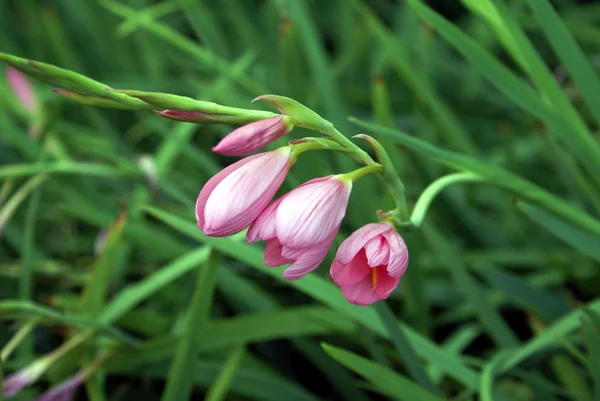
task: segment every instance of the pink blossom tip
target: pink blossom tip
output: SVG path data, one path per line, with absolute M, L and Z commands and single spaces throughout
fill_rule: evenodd
M 298 279 L 318 267 L 325 257 L 335 238 L 345 214 L 352 186 L 352 183 L 337 176 L 328 176 L 314 179 L 305 183 L 279 198 L 270 205 L 259 215 L 250 228 L 247 234 L 247 242 L 251 243 L 261 240 L 266 242 L 264 261 L 267 266 L 275 267 L 292 263 L 283 273 L 284 278 L 290 280 Z
M 260 149 L 291 132 L 293 125 L 287 116 L 280 115 L 248 124 L 236 129 L 223 138 L 217 145 L 212 148 L 213 151 L 220 154 L 230 156 L 240 156 L 249 154 Z
M 77 390 L 83 383 L 85 379 L 85 374 L 81 372 L 77 374 L 66 380 L 57 386 L 42 394 L 37 398 L 33 401 L 70 401 Z
M 24 74 L 17 70 L 9 66 L 6 70 L 6 74 L 9 85 L 14 95 L 24 108 L 31 113 L 33 113 L 37 111 L 39 107 L 39 102 L 36 94 L 31 84 Z
M 406 244 L 390 223 L 383 222 L 368 224 L 357 230 L 340 245 L 330 271 L 332 277 L 335 283 L 339 285 L 345 298 L 351 303 L 362 306 L 371 304 L 389 297 L 400 281 L 407 268 L 409 260 Z
M 196 215 L 199 228 L 206 235 L 216 237 L 228 236 L 241 231 L 250 225 L 267 206 L 282 184 L 292 164 L 290 147 L 283 147 L 276 150 L 247 157 L 229 166 L 211 178 L 201 190 L 196 203 Z

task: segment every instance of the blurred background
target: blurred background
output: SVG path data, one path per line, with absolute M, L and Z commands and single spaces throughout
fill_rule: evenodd
M 261 243 L 248 247 L 240 236 L 216 240 L 203 237 L 196 227 L 193 209 L 198 191 L 211 176 L 236 159 L 218 156 L 209 149 L 234 127 L 173 122 L 148 111 L 98 109 L 67 100 L 52 91 L 56 87 L 30 78 L 39 107 L 27 109 L 12 92 L 2 64 L 0 78 L 0 343 L 5 377 L 46 355 L 55 355 L 39 378 L 13 398 L 30 401 L 78 372 L 85 372 L 85 384 L 74 390 L 73 400 L 427 400 L 600 400 L 600 327 L 598 317 L 600 238 L 538 208 L 519 207 L 523 194 L 483 183 L 451 186 L 434 200 L 421 229 L 401 232 L 410 249 L 410 268 L 384 310 L 348 305 L 328 275 L 336 247 L 354 230 L 377 219 L 376 211 L 393 209 L 393 201 L 374 176 L 356 183 L 342 228 L 327 260 L 312 274 L 296 282 L 282 281 L 281 270 L 263 266 Z M 350 137 L 366 130 L 347 120 L 350 116 L 408 134 L 444 150 L 457 152 L 515 175 L 488 177 L 489 183 L 510 185 L 517 176 L 536 184 L 596 221 L 599 209 L 600 185 L 585 163 L 597 163 L 554 134 L 574 125 L 598 141 L 597 97 L 581 88 L 598 88 L 600 3 L 589 1 L 547 0 L 482 1 L 304 0 L 0 0 L 0 52 L 53 64 L 117 88 L 173 93 L 230 106 L 276 111 L 268 105 L 249 102 L 267 92 L 290 97 L 312 108 Z M 387 135 L 371 132 L 385 146 L 406 186 L 410 206 L 434 180 L 455 170 Z M 303 153 L 281 190 L 286 192 L 310 178 L 356 169 L 354 161 L 330 152 Z M 299 128 L 269 148 L 316 133 Z

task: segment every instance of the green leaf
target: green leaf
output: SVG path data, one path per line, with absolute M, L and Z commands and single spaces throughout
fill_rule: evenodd
M 582 323 L 581 319 L 586 313 L 582 310 L 574 310 L 561 319 L 555 322 L 540 334 L 530 340 L 526 343 L 515 349 L 502 365 L 502 371 L 507 371 L 515 367 L 526 359 L 547 348 L 556 347 L 559 341 L 580 327 Z M 600 301 L 596 301 L 587 305 L 586 308 L 596 313 L 600 312 Z
M 208 259 L 210 252 L 210 248 L 201 248 L 190 251 L 176 259 L 167 265 L 156 271 L 148 277 L 141 281 L 130 285 L 125 288 L 114 297 L 107 305 L 100 314 L 97 321 L 102 324 L 111 324 L 122 317 L 126 313 L 130 311 L 140 303 L 165 286 L 203 263 Z
M 384 394 L 394 399 L 401 400 L 412 401 L 416 400 L 423 401 L 442 401 L 437 396 L 424 389 L 405 377 L 371 361 L 355 354 L 327 344 L 323 344 L 324 350 L 333 358 L 345 366 L 366 379 Z
M 81 329 L 89 329 L 98 330 L 102 333 L 108 334 L 119 341 L 133 345 L 138 344 L 131 337 L 112 326 L 97 321 L 86 316 L 82 316 L 73 314 L 64 314 L 54 309 L 28 301 L 17 301 L 7 300 L 5 301 L 0 301 L 0 320 L 25 320 L 36 319 L 41 324 L 58 324 Z
M 217 274 L 217 270 L 219 266 L 219 256 L 212 250 L 211 256 L 199 270 L 196 286 L 190 305 L 186 313 L 184 328 L 179 338 L 176 350 L 170 369 L 162 399 L 164 401 L 174 401 L 188 399 L 192 390 L 193 380 L 191 372 L 196 361 L 198 350 L 198 332 L 202 329 L 209 317 Z
M 240 364 L 245 352 L 245 346 L 241 345 L 232 350 L 221 371 L 214 382 L 209 389 L 205 397 L 205 401 L 219 401 L 224 400 L 228 393 L 234 375 Z
M 429 376 L 416 356 L 412 347 L 406 338 L 403 332 L 397 325 L 396 319 L 391 310 L 384 300 L 375 304 L 375 309 L 384 325 L 388 331 L 392 342 L 398 353 L 406 366 L 412 377 L 420 386 L 436 395 L 437 390 L 431 381 Z
M 582 319 L 583 330 L 587 344 L 589 369 L 593 379 L 595 399 L 596 401 L 600 400 L 600 320 L 597 315 L 589 312 Z
M 113 270 L 117 264 L 121 253 L 123 244 L 122 239 L 127 217 L 126 213 L 123 209 L 119 214 L 108 231 L 106 242 L 100 255 L 94 265 L 82 292 L 80 305 L 79 306 L 81 313 L 87 316 L 96 317 L 104 306 L 110 283 L 113 277 Z
M 125 167 L 116 168 L 111 166 L 93 163 L 81 162 L 71 162 L 60 161 L 56 162 L 43 162 L 32 164 L 17 164 L 0 166 L 0 179 L 14 178 L 42 174 L 66 174 L 105 177 L 111 178 L 132 176 L 133 177 L 143 177 L 143 172 L 135 168 Z
M 572 78 L 588 108 L 598 123 L 600 123 L 600 81 L 590 62 L 569 31 L 557 12 L 548 0 L 527 0 L 528 3 L 547 38 Z
M 600 262 L 600 236 L 591 235 L 566 221 L 544 211 L 536 207 L 525 202 L 516 202 L 517 207 L 533 220 L 541 226 L 563 241 L 584 254 Z

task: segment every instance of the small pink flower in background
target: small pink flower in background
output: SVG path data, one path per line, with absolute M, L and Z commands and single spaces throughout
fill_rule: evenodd
M 37 112 L 39 108 L 39 104 L 37 96 L 32 86 L 23 73 L 11 67 L 6 68 L 6 74 L 9 85 L 13 93 L 23 107 L 31 113 Z
M 283 147 L 273 151 L 262 153 L 245 158 L 227 167 L 214 176 L 205 184 L 200 193 L 196 205 L 196 215 L 199 228 L 207 235 L 217 237 L 232 235 L 248 227 L 267 206 L 282 184 L 293 162 L 290 147 Z
M 9 398 L 20 392 L 23 388 L 28 386 L 35 382 L 43 373 L 47 368 L 49 364 L 47 359 L 40 359 L 24 368 L 5 377 L 2 383 L 2 394 L 4 398 Z
M 220 154 L 230 156 L 242 156 L 259 150 L 270 143 L 284 136 L 293 130 L 293 126 L 289 117 L 282 115 L 258 121 L 245 125 L 233 131 L 222 139 L 217 145 L 212 148 L 213 151 Z
M 57 386 L 46 392 L 37 397 L 34 401 L 70 401 L 76 391 L 81 385 L 85 381 L 86 375 L 84 372 L 80 372 L 66 380 Z
M 266 241 L 264 261 L 267 266 L 274 267 L 292 263 L 283 273 L 284 278 L 290 280 L 298 279 L 318 267 L 325 257 L 339 229 L 342 220 L 345 215 L 348 201 L 352 186 L 351 180 L 338 176 L 328 176 L 311 180 L 284 195 L 270 205 L 260 214 L 247 233 L 247 243 L 253 243 L 259 240 Z
M 368 305 L 388 297 L 398 285 L 402 276 L 405 272 L 409 262 L 408 251 L 405 243 L 401 236 L 396 232 L 391 224 L 383 222 L 368 224 L 356 231 L 340 245 L 331 268 L 330 273 L 335 283 L 340 286 L 343 294 L 348 301 L 357 305 Z

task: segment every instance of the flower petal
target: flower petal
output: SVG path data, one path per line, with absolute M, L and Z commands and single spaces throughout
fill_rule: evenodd
M 271 152 L 263 153 L 235 169 L 218 183 L 207 197 L 203 210 L 203 233 L 212 236 L 224 236 L 231 235 L 240 231 L 251 224 L 271 200 L 281 185 L 289 169 L 289 161 L 290 151 L 287 147 Z
M 380 299 L 385 299 L 389 297 L 399 284 L 401 277 L 394 277 L 388 274 L 385 267 L 381 265 L 381 267 L 376 268 L 377 272 L 377 278 L 375 288 L 377 294 Z
M 325 258 L 335 238 L 335 233 L 320 244 L 307 248 L 289 248 L 284 246 L 282 253 L 283 257 L 294 260 L 295 262 L 283 272 L 283 278 L 290 280 L 295 280 L 300 278 L 317 268 Z M 336 232 L 339 227 L 338 225 Z
M 371 274 L 371 269 L 368 264 L 366 255 L 363 249 L 352 260 L 349 264 L 343 264 L 336 259 L 334 261 L 330 269 L 330 275 L 335 283 L 340 286 L 348 286 L 355 285 L 367 276 Z
M 388 243 L 384 236 L 378 235 L 367 242 L 364 247 L 366 254 L 369 266 L 376 267 L 382 265 L 387 265 L 389 258 L 390 252 Z
M 351 184 L 334 176 L 326 180 L 313 182 L 295 189 L 285 196 L 277 210 L 276 223 L 277 235 L 284 246 L 294 248 L 310 248 L 322 242 L 336 232 L 345 214 L 349 196 L 351 191 Z
M 260 240 L 269 240 L 276 237 L 276 231 L 275 220 L 277 207 L 280 204 L 283 197 L 280 197 L 263 210 L 252 224 L 247 232 L 246 239 L 247 243 L 250 244 Z
M 282 246 L 279 241 L 275 238 L 274 238 L 267 241 L 264 256 L 264 261 L 265 265 L 272 267 L 276 267 L 291 263 L 293 260 L 286 258 L 282 256 Z
M 201 190 L 197 199 L 195 208 L 198 225 L 201 230 L 204 231 L 205 222 L 204 213 L 206 204 L 213 191 L 225 178 L 238 169 L 257 158 L 262 156 L 260 155 L 254 155 L 243 159 L 225 168 L 208 180 Z
M 233 131 L 222 139 L 212 150 L 217 153 L 230 156 L 239 156 L 251 153 L 260 149 L 290 132 L 294 126 L 281 116 L 278 116 L 258 121 L 245 125 Z
M 390 231 L 383 233 L 388 242 L 390 253 L 387 269 L 388 274 L 394 277 L 401 277 L 405 272 L 408 266 L 409 260 L 409 256 L 407 247 L 401 236 L 395 230 L 390 230 Z
M 338 249 L 336 256 L 336 260 L 343 264 L 349 264 L 355 256 L 365 245 L 369 240 L 387 231 L 392 229 L 389 223 L 370 223 L 353 232 L 350 237 L 343 241 L 343 242 Z
M 344 296 L 350 303 L 361 306 L 364 306 L 372 304 L 376 302 L 380 299 L 373 285 L 371 275 L 369 275 L 355 285 L 342 287 L 341 289 Z

